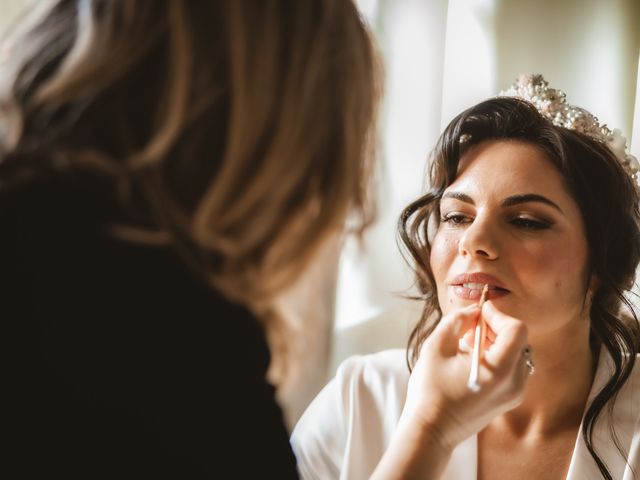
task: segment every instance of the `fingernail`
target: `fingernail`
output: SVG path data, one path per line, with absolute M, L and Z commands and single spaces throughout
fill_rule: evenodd
M 464 337 L 459 339 L 458 343 L 458 347 L 460 351 L 465 353 L 469 353 L 472 351 L 472 347 L 467 343 Z
M 483 307 L 483 311 L 485 307 L 485 306 L 490 309 L 492 309 L 494 308 L 491 300 L 487 300 L 484 304 Z

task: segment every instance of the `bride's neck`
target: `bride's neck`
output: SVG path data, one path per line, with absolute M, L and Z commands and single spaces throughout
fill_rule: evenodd
M 556 432 L 579 427 L 588 396 L 592 385 L 598 354 L 590 349 L 588 328 L 581 332 L 572 332 L 571 340 L 562 335 L 549 335 L 549 338 L 532 338 L 531 342 L 535 367 L 535 373 L 529 377 L 522 404 L 496 420 L 496 426 L 500 425 L 511 430 L 514 435 L 521 436 L 543 437 L 552 435 Z

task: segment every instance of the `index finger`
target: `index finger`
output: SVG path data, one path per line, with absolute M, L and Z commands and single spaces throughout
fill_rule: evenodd
M 477 319 L 480 312 L 476 305 L 469 306 L 444 316 L 434 330 L 430 337 L 432 342 L 436 344 L 442 353 L 449 355 L 455 355 L 458 351 L 459 339 L 462 332 L 473 324 Z

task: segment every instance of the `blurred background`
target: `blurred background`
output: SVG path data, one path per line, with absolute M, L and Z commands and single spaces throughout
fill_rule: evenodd
M 298 349 L 303 353 L 298 375 L 279 391 L 291 426 L 315 394 L 334 373 L 339 362 L 350 355 L 406 346 L 407 337 L 421 310 L 420 303 L 403 298 L 411 292 L 413 278 L 397 247 L 396 222 L 401 209 L 424 190 L 427 156 L 444 126 L 459 112 L 509 86 L 520 73 L 542 73 L 552 86 L 565 91 L 569 102 L 586 108 L 611 128 L 619 128 L 627 138 L 631 153 L 640 158 L 640 0 L 355 0 L 374 32 L 385 66 L 385 96 L 380 121 L 378 197 L 379 217 L 360 243 L 350 238 L 331 241 L 300 283 L 281 296 L 281 307 L 304 334 Z M 0 0 L 0 36 L 7 32 L 19 17 L 44 0 Z

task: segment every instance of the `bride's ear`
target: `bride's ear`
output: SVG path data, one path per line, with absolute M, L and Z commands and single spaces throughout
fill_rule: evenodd
M 599 280 L 595 274 L 592 274 L 589 280 L 586 293 L 586 298 L 589 304 L 591 304 L 600 284 Z

